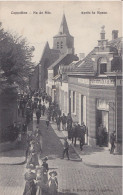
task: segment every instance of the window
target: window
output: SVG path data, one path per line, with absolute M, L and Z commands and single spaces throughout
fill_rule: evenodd
M 61 42 L 61 50 L 63 47 L 63 42 Z
M 77 92 L 73 91 L 72 96 L 72 111 L 75 115 L 76 113 L 76 93 Z
M 101 75 L 105 74 L 106 71 L 107 73 L 107 59 L 105 58 L 100 58 L 98 61 L 98 74 L 102 74 Z
M 59 42 L 57 42 L 57 49 L 59 49 Z
M 73 113 L 75 113 L 75 92 L 73 90 Z
M 100 65 L 100 74 L 104 74 L 107 70 L 107 64 L 105 63 L 101 64 Z

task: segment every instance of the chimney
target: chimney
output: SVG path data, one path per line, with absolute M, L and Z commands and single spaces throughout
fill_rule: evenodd
M 79 53 L 79 60 L 83 60 L 85 58 L 85 54 L 83 53 Z
M 101 36 L 101 40 L 105 40 L 105 29 L 104 31 L 105 26 L 104 25 L 100 28 L 102 29 L 100 34 Z
M 119 38 L 118 37 L 118 30 L 113 30 L 112 33 L 112 40 Z

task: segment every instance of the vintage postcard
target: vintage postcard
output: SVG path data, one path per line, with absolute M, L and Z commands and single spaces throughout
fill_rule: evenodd
M 122 39 L 122 1 L 17 1 L 0 1 L 0 195 L 93 195 L 122 195 Z

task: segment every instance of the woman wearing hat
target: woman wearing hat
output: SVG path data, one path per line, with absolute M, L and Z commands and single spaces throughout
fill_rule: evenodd
M 34 144 L 32 141 L 31 145 L 29 153 L 30 153 L 28 160 L 28 164 L 33 164 L 35 168 L 38 164 L 39 166 L 38 157 L 34 148 Z
M 49 173 L 50 177 L 48 181 L 49 187 L 49 194 L 52 195 L 57 195 L 58 183 L 57 177 L 55 176 L 57 176 L 57 172 L 55 171 L 53 171 Z
M 23 195 L 36 195 L 36 186 L 34 182 L 34 181 L 36 178 L 36 174 L 32 172 L 32 169 L 34 169 L 34 166 L 32 164 L 28 164 L 26 168 L 27 168 L 27 172 L 25 174 L 25 180 L 26 182 L 24 191 Z

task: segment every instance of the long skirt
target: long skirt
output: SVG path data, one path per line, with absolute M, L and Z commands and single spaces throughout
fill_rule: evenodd
M 36 195 L 43 195 L 42 190 L 43 189 L 39 186 L 37 186 Z
M 29 182 L 31 181 L 26 181 L 25 187 L 23 195 L 36 195 L 36 187 L 34 183 L 34 181 Z

